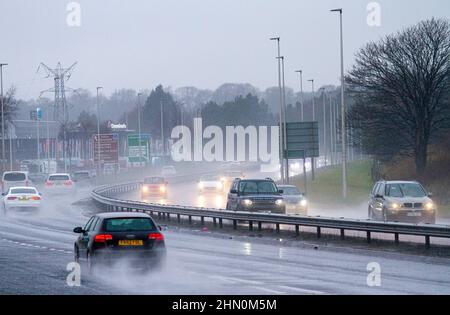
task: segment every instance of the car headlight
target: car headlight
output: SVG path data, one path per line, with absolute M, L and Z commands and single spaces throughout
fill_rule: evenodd
M 300 202 L 300 206 L 305 207 L 307 206 L 307 200 L 306 199 L 302 199 Z
M 435 208 L 435 207 L 434 203 L 430 202 L 429 202 L 425 204 L 425 209 L 428 210 L 434 210 Z
M 166 187 L 163 185 L 162 184 L 159 188 L 159 189 L 161 193 L 165 193 L 166 191 Z
M 390 209 L 394 210 L 398 210 L 400 208 L 400 204 L 396 203 L 391 203 L 389 206 Z
M 279 206 L 283 205 L 284 203 L 283 199 L 277 199 L 275 202 L 276 205 Z
M 242 202 L 245 206 L 250 207 L 248 206 L 252 206 L 253 202 L 252 200 L 248 199 L 244 199 L 243 201 L 242 199 Z
M 200 189 L 203 189 L 204 187 L 204 185 L 201 181 L 198 185 L 199 190 Z
M 226 177 L 221 177 L 220 181 L 221 180 L 223 182 L 227 181 L 226 180 Z
M 222 189 L 223 186 L 221 182 L 218 182 L 216 185 L 216 186 L 218 189 Z
M 142 192 L 146 193 L 146 191 L 147 193 L 149 189 L 148 186 L 142 186 Z

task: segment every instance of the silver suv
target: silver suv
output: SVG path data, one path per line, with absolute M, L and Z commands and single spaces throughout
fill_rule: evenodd
M 427 192 L 421 184 L 415 181 L 379 181 L 374 186 L 371 192 L 368 210 L 368 215 L 370 219 L 386 221 L 396 221 L 414 223 L 424 223 L 435 224 L 436 218 L 436 206 L 431 198 L 431 194 Z

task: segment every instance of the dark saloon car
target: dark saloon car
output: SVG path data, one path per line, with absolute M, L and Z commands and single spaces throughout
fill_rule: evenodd
M 91 217 L 84 228 L 80 227 L 75 228 L 74 232 L 80 234 L 74 245 L 74 255 L 77 262 L 81 260 L 86 261 L 88 269 L 91 273 L 95 265 L 102 264 L 109 264 L 123 258 L 132 265 L 147 268 L 161 267 L 165 259 L 166 251 L 164 237 L 159 226 L 157 226 L 151 217 L 147 214 L 141 213 L 115 212 L 97 214 Z
M 282 196 L 283 191 L 278 189 L 275 183 L 272 179 L 238 179 L 234 180 L 228 195 L 226 208 L 227 210 L 244 211 L 265 212 L 286 214 L 286 206 Z

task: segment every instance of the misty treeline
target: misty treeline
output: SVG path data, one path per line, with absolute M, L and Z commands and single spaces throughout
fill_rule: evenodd
M 374 42 L 369 43 L 356 54 L 355 64 L 346 77 L 347 87 L 354 103 L 349 112 L 350 120 L 357 129 L 367 153 L 371 154 L 383 161 L 388 161 L 397 156 L 405 155 L 414 157 L 417 175 L 423 175 L 426 169 L 430 144 L 443 142 L 444 137 L 448 137 L 450 129 L 450 25 L 448 19 L 430 19 Z

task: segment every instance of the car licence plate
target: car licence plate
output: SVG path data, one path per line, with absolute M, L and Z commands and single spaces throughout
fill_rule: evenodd
M 143 240 L 119 240 L 119 246 L 142 246 L 143 244 Z
M 19 201 L 27 201 L 30 199 L 27 197 L 19 197 L 19 199 L 18 197 Z
M 407 216 L 413 217 L 417 217 L 421 216 L 421 213 L 419 212 L 411 212 L 407 213 Z

